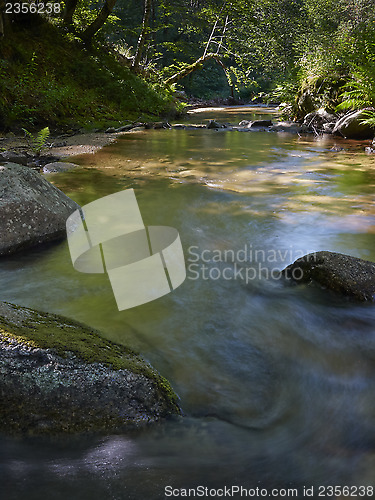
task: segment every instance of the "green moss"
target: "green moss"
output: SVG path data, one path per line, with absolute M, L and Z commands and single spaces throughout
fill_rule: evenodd
M 95 330 L 87 326 L 64 317 L 6 303 L 15 313 L 14 317 L 10 320 L 0 315 L 0 335 L 4 341 L 15 341 L 28 347 L 35 348 L 53 349 L 59 356 L 66 357 L 68 352 L 72 352 L 79 358 L 89 363 L 96 362 L 111 366 L 114 370 L 127 369 L 137 373 L 141 373 L 150 378 L 155 378 L 155 371 L 140 356 L 130 349 L 105 339 Z
M 178 399 L 169 382 L 132 350 L 124 346 L 110 341 L 104 338 L 95 330 L 87 326 L 58 315 L 42 312 L 8 303 L 3 303 L 0 308 L 0 340 L 9 344 L 15 342 L 29 348 L 36 348 L 51 349 L 62 357 L 67 357 L 71 353 L 88 363 L 103 363 L 115 370 L 126 369 L 134 373 L 142 374 L 154 382 L 160 391 L 160 396 L 166 400 L 179 413 Z M 1 309 L 5 307 L 5 311 Z

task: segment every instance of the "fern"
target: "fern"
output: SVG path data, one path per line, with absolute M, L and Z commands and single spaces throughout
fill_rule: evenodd
M 363 120 L 361 120 L 361 122 L 362 124 L 370 126 L 371 128 L 375 128 L 375 111 L 369 110 L 367 110 L 363 112 L 363 116 L 367 117 Z
M 25 132 L 25 136 L 27 140 L 30 149 L 36 156 L 40 156 L 43 150 L 48 147 L 47 141 L 50 135 L 49 127 L 45 127 L 39 131 L 35 137 L 27 130 L 23 128 L 22 130 Z
M 375 103 L 375 78 L 373 74 L 367 74 L 362 70 L 353 74 L 353 80 L 347 83 L 344 87 L 344 91 L 340 96 L 343 101 L 335 108 L 339 111 L 343 110 L 364 108 L 373 106 Z

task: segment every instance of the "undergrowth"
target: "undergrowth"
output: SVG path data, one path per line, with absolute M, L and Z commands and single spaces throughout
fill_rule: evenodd
M 48 23 L 15 27 L 8 36 L 0 41 L 0 127 L 4 129 L 19 128 L 40 129 L 40 126 L 73 127 L 80 126 L 100 128 L 107 125 L 128 120 L 137 120 L 141 116 L 149 118 L 172 112 L 175 106 L 173 99 L 168 90 L 152 84 L 136 76 L 114 59 L 105 49 L 88 51 L 79 40 Z

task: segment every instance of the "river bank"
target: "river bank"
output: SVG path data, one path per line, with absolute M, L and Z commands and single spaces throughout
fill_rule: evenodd
M 364 147 L 368 154 L 374 153 L 374 144 L 370 141 L 374 134 L 366 129 L 365 134 L 361 136 L 362 129 L 357 120 L 355 126 L 350 121 L 350 126 L 354 131 L 353 137 L 343 137 L 343 131 L 332 134 L 334 127 L 333 116 L 318 112 L 307 114 L 303 123 L 283 121 L 278 118 L 276 107 L 258 105 L 245 105 L 195 108 L 189 110 L 184 121 L 180 123 L 154 122 L 127 124 L 121 127 L 109 129 L 105 131 L 75 134 L 63 134 L 48 138 L 46 147 L 41 155 L 36 156 L 31 153 L 25 137 L 17 136 L 11 134 L 0 136 L 0 152 L 14 152 L 19 158 L 10 157 L 9 161 L 15 161 L 39 169 L 48 163 L 86 154 L 93 154 L 102 148 L 116 141 L 125 133 L 132 133 L 144 130 L 170 128 L 192 130 L 206 128 L 222 132 L 236 131 L 243 132 L 256 132 L 263 131 L 288 133 L 300 135 L 311 134 L 337 138 L 341 142 L 346 141 L 346 146 L 352 148 L 356 145 Z M 213 120 L 209 118 L 215 113 L 219 119 Z M 241 118 L 237 123 L 233 123 L 233 118 Z M 343 117 L 336 122 L 346 123 Z M 251 120 L 255 115 L 262 119 Z M 224 116 L 227 120 L 223 121 Z

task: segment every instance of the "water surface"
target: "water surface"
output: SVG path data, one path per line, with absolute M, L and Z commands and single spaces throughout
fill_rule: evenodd
M 106 276 L 84 275 L 73 270 L 66 242 L 5 259 L 0 263 L 1 299 L 66 315 L 102 330 L 104 335 L 138 350 L 170 381 L 178 394 L 185 416 L 143 431 L 124 435 L 94 437 L 1 439 L 0 469 L 7 498 L 69 498 L 164 499 L 164 487 L 241 485 L 249 487 L 299 488 L 323 485 L 372 485 L 375 481 L 375 309 L 372 305 L 358 304 L 313 286 L 289 287 L 277 279 L 269 279 L 271 271 L 281 269 L 304 253 L 322 250 L 336 251 L 375 261 L 375 158 L 364 154 L 364 143 L 336 139 L 263 132 L 236 132 L 208 130 L 152 130 L 124 134 L 117 142 L 92 155 L 78 158 L 79 170 L 47 177 L 81 205 L 123 189 L 134 188 L 146 225 L 171 225 L 179 230 L 188 267 L 186 282 L 171 294 L 132 310 L 118 311 Z M 248 116 L 241 110 L 218 114 L 212 111 L 193 121 L 202 122 L 210 118 L 231 122 Z M 258 109 L 260 118 L 269 110 Z

